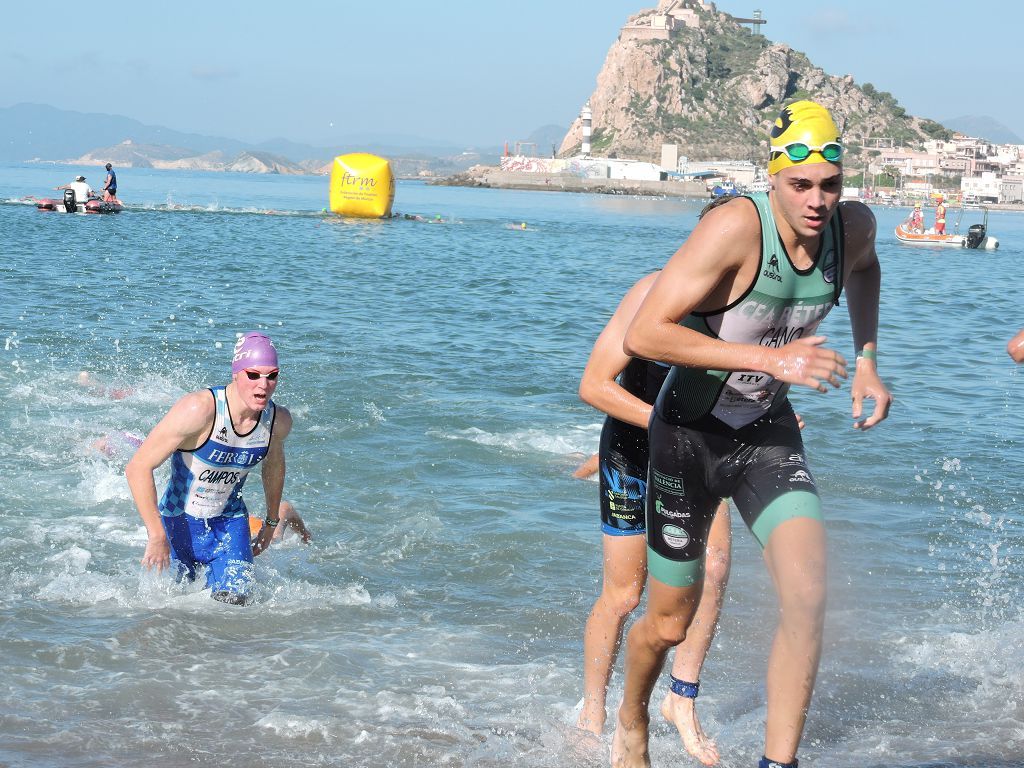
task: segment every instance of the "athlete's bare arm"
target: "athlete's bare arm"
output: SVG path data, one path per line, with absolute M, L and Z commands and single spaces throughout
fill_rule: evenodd
M 846 280 L 845 290 L 855 349 L 877 353 L 877 337 L 881 271 L 875 248 L 876 225 L 874 215 L 863 203 L 849 202 L 840 205 L 845 227 Z M 892 401 L 892 395 L 878 376 L 876 360 L 868 356 L 857 357 L 854 379 L 851 387 L 853 427 L 863 430 L 869 429 L 886 418 Z M 875 400 L 875 406 L 870 416 L 863 418 L 863 406 L 865 398 Z
M 845 360 L 834 351 L 822 346 L 826 338 L 819 336 L 803 338 L 777 348 L 726 342 L 709 337 L 678 325 L 679 321 L 693 311 L 709 311 L 723 308 L 742 295 L 755 282 L 760 265 L 761 225 L 755 207 L 750 201 L 739 199 L 711 211 L 701 219 L 685 243 L 667 263 L 639 309 L 626 334 L 623 348 L 627 355 L 684 366 L 729 371 L 763 371 L 782 381 L 827 391 L 828 385 L 839 387 L 839 377 L 845 377 Z
M 175 450 L 195 448 L 205 440 L 213 424 L 216 410 L 215 402 L 208 389 L 186 395 L 178 401 L 148 435 L 126 466 L 126 475 L 133 498 L 147 530 L 148 542 L 141 562 L 147 568 L 156 567 L 159 572 L 168 567 L 170 558 L 169 545 L 161 522 L 153 473 Z
M 1024 329 L 1021 329 L 1010 341 L 1007 345 L 1007 352 L 1017 364 L 1024 362 Z
M 271 441 L 261 467 L 261 473 L 265 496 L 268 519 L 277 519 L 280 510 L 286 472 L 286 466 L 284 450 L 284 442 L 291 430 L 293 421 L 290 412 L 282 406 L 276 406 L 275 418 Z M 263 525 L 253 544 L 253 555 L 258 555 L 270 546 L 276 529 L 268 525 Z
M 619 420 L 646 429 L 653 407 L 620 386 L 616 379 L 633 359 L 623 351 L 623 341 L 629 324 L 657 277 L 655 273 L 639 280 L 626 294 L 594 344 L 580 383 L 579 394 L 582 400 L 599 410 Z

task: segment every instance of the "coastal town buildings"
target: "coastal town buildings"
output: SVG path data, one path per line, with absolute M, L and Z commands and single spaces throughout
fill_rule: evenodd
M 993 143 L 981 138 L 956 133 L 952 139 L 927 141 L 920 151 L 892 146 L 869 150 L 873 156 L 867 167 L 868 174 L 895 174 L 898 179 L 897 185 L 906 190 L 911 183 L 919 184 L 923 181 L 926 187 L 947 188 L 949 181 L 958 177 L 961 196 L 965 202 L 1015 204 L 1024 202 L 1024 145 Z
M 874 186 L 873 194 L 889 197 L 926 199 L 941 191 L 950 192 L 958 183 L 961 200 L 966 203 L 1009 204 L 1024 204 L 1024 145 L 994 144 L 983 139 L 956 134 L 951 141 L 927 141 L 922 150 L 885 146 L 868 151 L 871 158 L 863 169 L 851 164 L 851 172 L 864 172 L 864 178 L 895 177 L 895 194 L 881 192 Z M 732 185 L 739 189 L 756 188 L 764 182 L 763 169 L 752 162 L 730 159 L 695 161 L 679 154 L 677 144 L 662 145 L 660 163 L 592 156 L 589 150 L 573 157 L 545 158 L 514 154 L 501 158 L 501 170 L 548 174 L 564 174 L 592 180 L 651 181 L 681 179 L 704 179 L 709 190 L 718 185 Z M 845 194 L 856 195 L 861 191 L 850 188 Z

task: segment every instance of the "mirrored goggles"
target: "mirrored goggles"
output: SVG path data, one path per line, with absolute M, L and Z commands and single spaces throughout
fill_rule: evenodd
M 840 160 L 844 151 L 843 145 L 837 141 L 827 142 L 820 146 L 811 146 L 801 142 L 793 142 L 783 146 L 771 146 L 769 151 L 783 153 L 793 162 L 801 162 L 807 159 L 812 152 L 819 152 L 826 161 L 835 162 Z
M 279 375 L 279 370 L 276 369 L 267 373 L 262 373 L 252 369 L 245 369 L 244 372 L 247 378 L 251 381 L 256 381 L 262 377 L 267 379 L 270 382 L 275 382 Z

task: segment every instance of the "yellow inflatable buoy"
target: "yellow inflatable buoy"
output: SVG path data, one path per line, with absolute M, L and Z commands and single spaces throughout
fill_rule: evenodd
M 332 212 L 344 216 L 379 218 L 390 216 L 395 192 L 395 184 L 389 161 L 384 158 L 366 153 L 351 153 L 335 157 L 330 180 L 330 208 Z

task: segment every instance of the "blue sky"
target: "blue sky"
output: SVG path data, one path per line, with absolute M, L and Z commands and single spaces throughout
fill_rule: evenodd
M 347 0 L 283 3 L 188 0 L 175 4 L 102 5 L 95 14 L 79 4 L 68 14 L 60 3 L 5 3 L 0 63 L 4 73 L 0 107 L 26 101 L 81 111 L 118 114 L 180 130 L 257 141 L 278 137 L 325 145 L 347 136 L 411 135 L 475 146 L 513 141 L 548 123 L 567 126 L 591 92 L 610 44 L 629 15 L 656 4 L 656 0 L 520 0 L 516 3 L 456 0 L 434 3 L 405 0 Z M 911 113 L 940 120 L 966 114 L 989 115 L 1024 138 L 1021 42 L 1024 5 L 1003 0 L 981 3 L 884 1 L 796 3 L 785 0 L 719 1 L 719 9 L 743 17 L 760 7 L 768 23 L 763 30 L 770 39 L 789 43 L 831 74 L 848 75 L 893 93 Z

